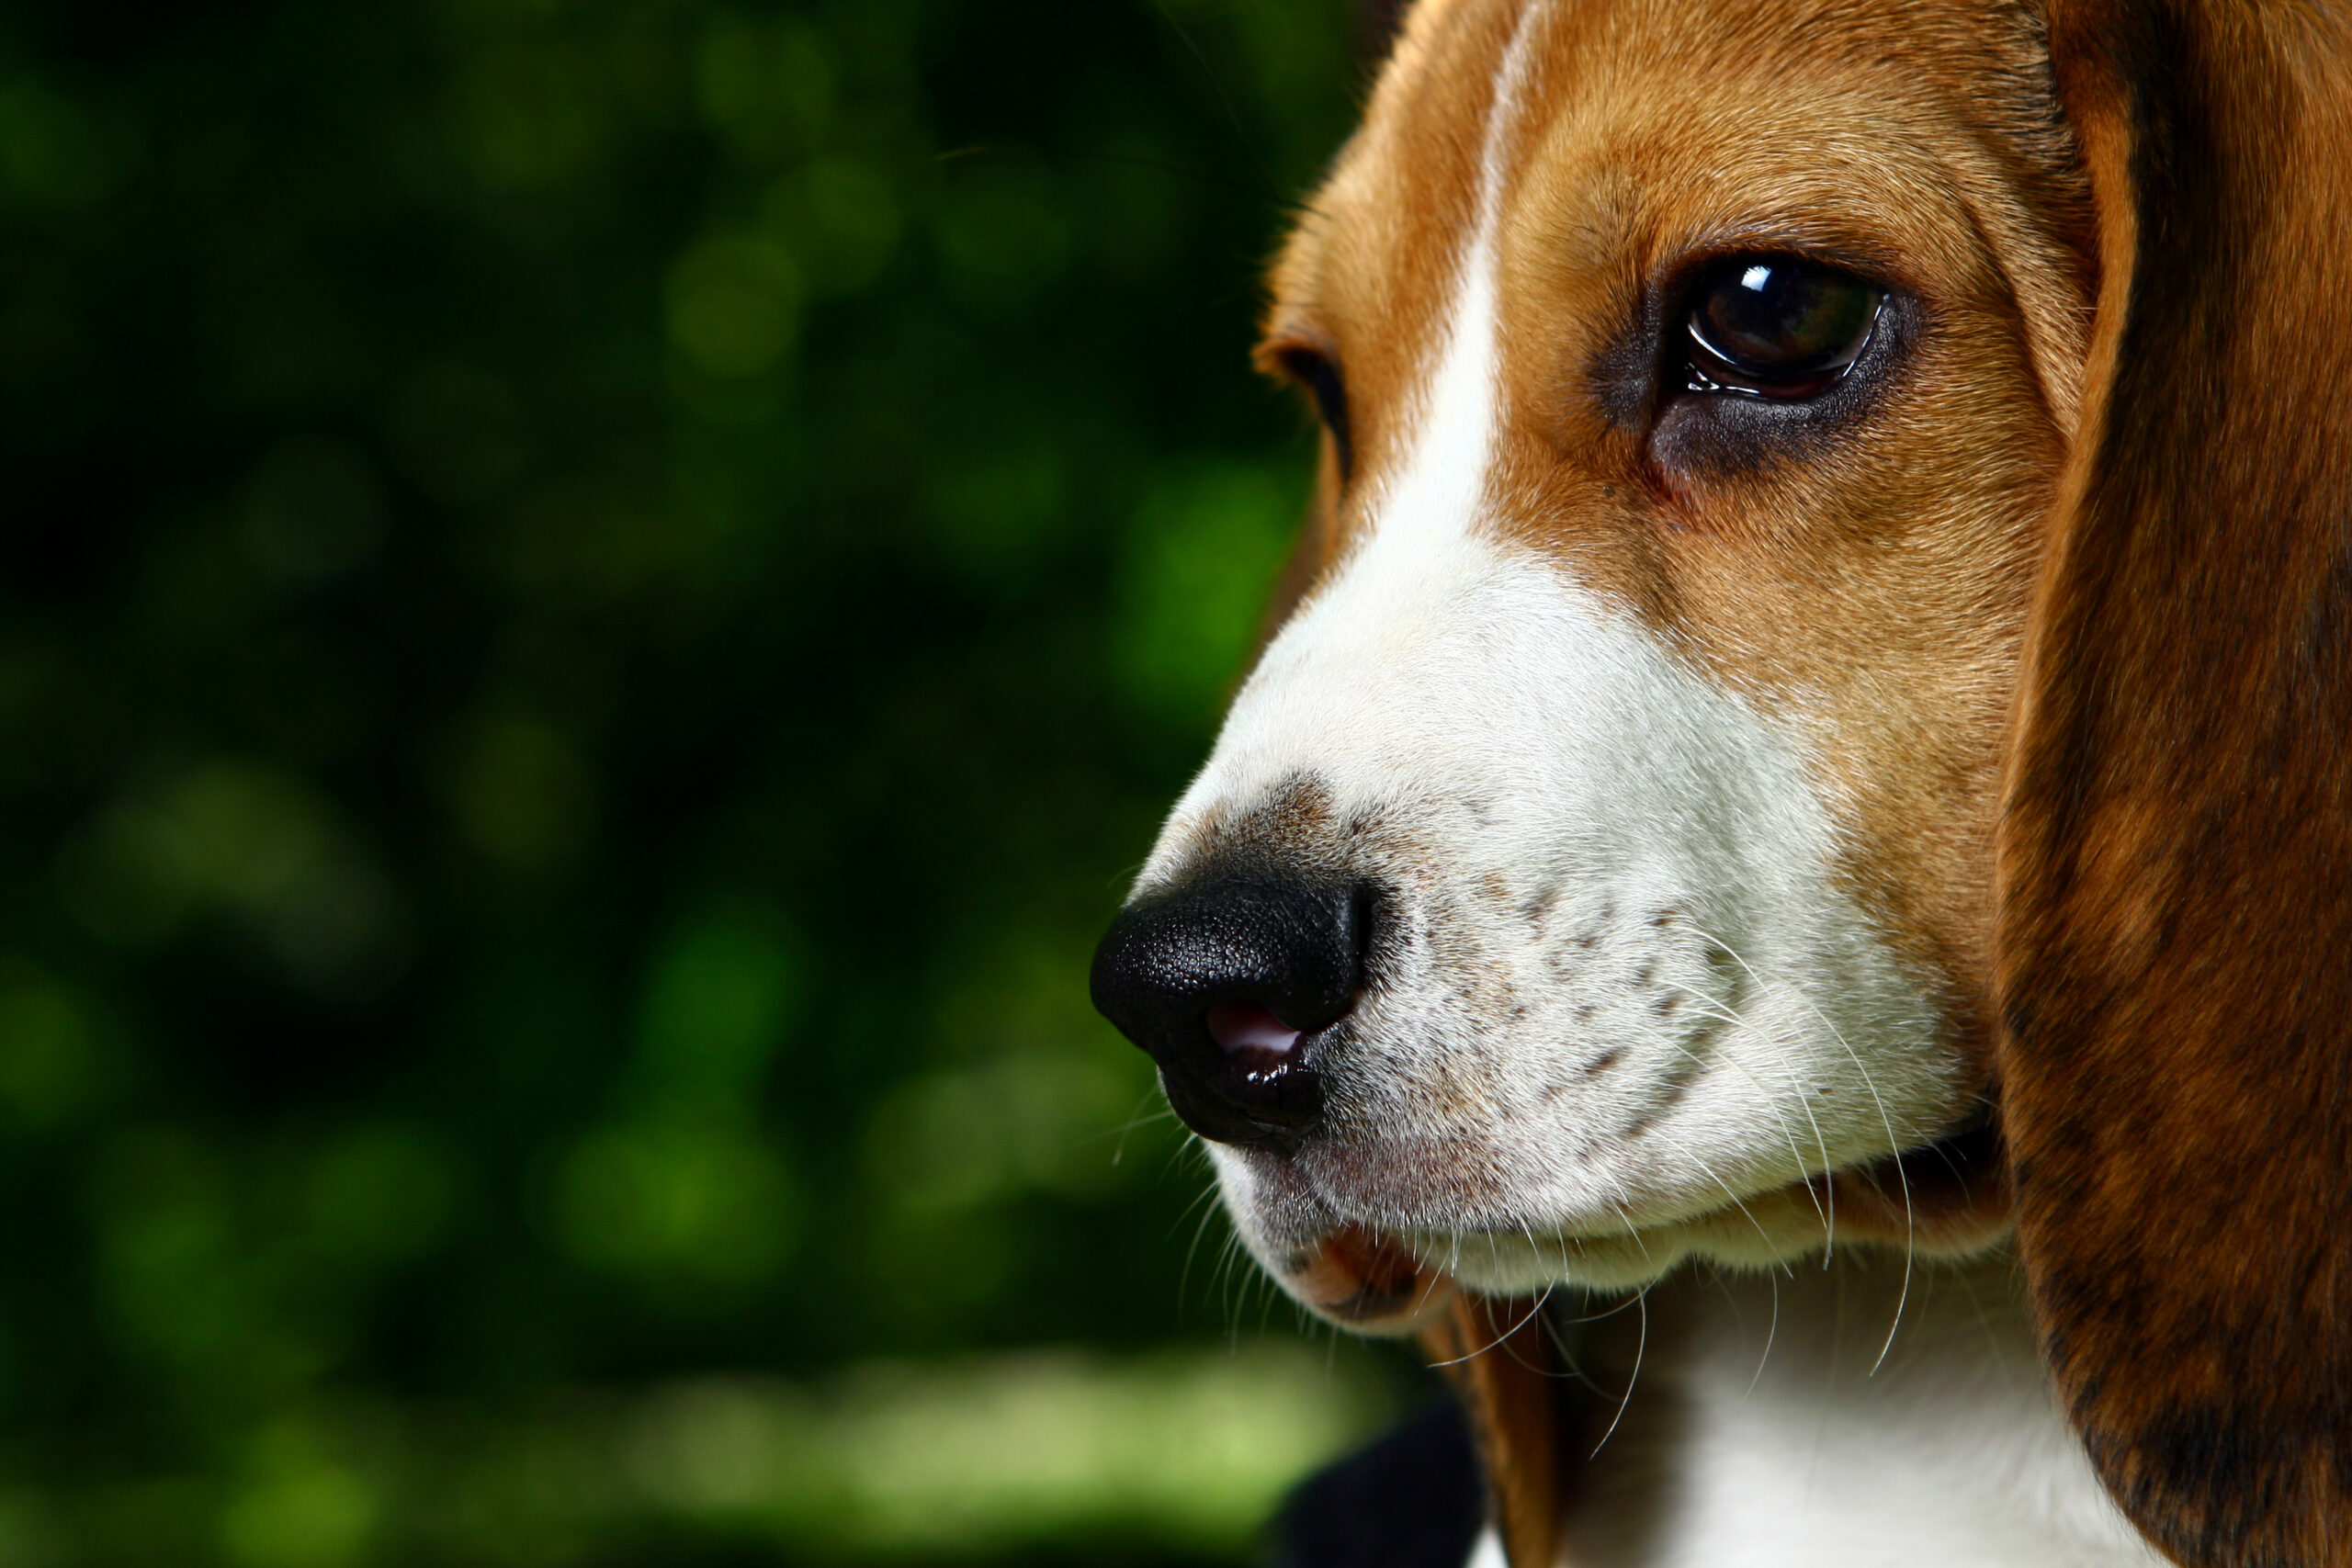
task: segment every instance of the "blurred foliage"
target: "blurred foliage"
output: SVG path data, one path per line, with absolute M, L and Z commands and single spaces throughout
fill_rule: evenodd
M 1229 1556 L 1281 1483 L 1362 1427 L 1383 1374 L 1358 1354 L 1225 1348 L 1235 1309 L 1182 1269 L 1203 1174 L 1157 1111 L 1148 1066 L 1087 1009 L 1084 962 L 1161 809 L 1204 750 L 1306 480 L 1304 421 L 1242 370 L 1261 256 L 1351 115 L 1359 67 L 1339 0 L 477 0 L 90 6 L 32 0 L 0 16 L 0 440 L 7 512 L 0 645 L 0 1563 L 681 1563 L 1018 1555 L 1138 1562 Z

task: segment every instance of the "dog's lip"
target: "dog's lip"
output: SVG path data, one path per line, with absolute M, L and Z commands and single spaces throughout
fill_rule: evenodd
M 1362 1329 L 1401 1333 L 1419 1325 L 1447 1303 L 1455 1288 L 1450 1278 L 1420 1261 L 1403 1240 L 1355 1224 L 1342 1224 L 1290 1254 L 1283 1271 L 1294 1292 L 1317 1310 Z

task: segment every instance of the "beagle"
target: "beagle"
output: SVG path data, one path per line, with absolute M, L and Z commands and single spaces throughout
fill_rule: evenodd
M 2336 0 L 1420 0 L 1406 17 L 1363 118 L 1274 266 L 1261 364 L 1303 388 L 1323 422 L 1319 487 L 1261 655 L 1095 960 L 1097 1005 L 1158 1062 L 1169 1100 L 1207 1145 L 1241 1239 L 1293 1295 L 1336 1322 L 1419 1336 L 1457 1374 L 1485 1459 L 1496 1550 L 1530 1565 L 2352 1564 L 2352 11 Z

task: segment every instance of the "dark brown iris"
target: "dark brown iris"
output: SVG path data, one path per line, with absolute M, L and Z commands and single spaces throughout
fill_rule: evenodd
M 1688 326 L 1691 342 L 1690 389 L 1792 400 L 1818 395 L 1844 376 L 1869 343 L 1885 297 L 1883 289 L 1846 272 L 1793 258 L 1752 256 L 1732 260 L 1706 273 L 1693 294 Z

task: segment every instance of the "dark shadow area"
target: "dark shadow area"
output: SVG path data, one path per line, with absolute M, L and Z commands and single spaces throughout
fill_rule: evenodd
M 1379 1420 L 1388 1363 L 1301 1344 L 1207 1235 L 1186 1278 L 1206 1172 L 1162 1119 L 1149 1066 L 1087 1007 L 1086 958 L 1164 808 L 1203 752 L 1308 480 L 1306 416 L 1246 372 L 1260 261 L 1352 113 L 1355 19 L 1340 0 L 411 1 L 254 4 L 17 6 L 0 21 L 0 1560 L 43 1564 L 1211 1562 L 1244 1554 L 1284 1484 Z

